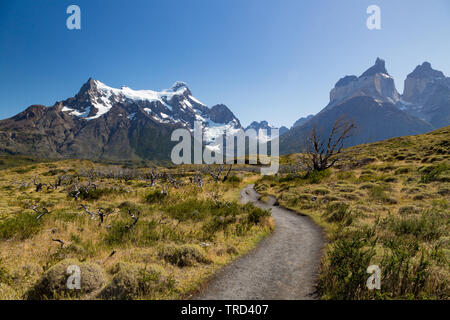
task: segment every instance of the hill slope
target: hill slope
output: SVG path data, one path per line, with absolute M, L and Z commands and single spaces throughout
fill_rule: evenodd
M 355 146 L 346 150 L 346 161 L 324 172 L 307 174 L 301 172 L 281 174 L 277 177 L 263 177 L 256 185 L 256 189 L 260 194 L 276 196 L 279 204 L 296 211 L 309 215 L 327 231 L 329 243 L 322 267 L 319 291 L 324 299 L 415 298 L 449 299 L 450 295 L 450 275 L 448 264 L 450 257 L 450 127 L 446 127 L 427 134 L 395 138 L 375 143 Z M 381 290 L 369 291 L 366 287 L 367 274 L 366 270 L 369 265 L 378 265 L 381 270 Z M 285 165 L 296 163 L 297 155 L 283 156 L 284 170 L 291 171 L 291 167 Z

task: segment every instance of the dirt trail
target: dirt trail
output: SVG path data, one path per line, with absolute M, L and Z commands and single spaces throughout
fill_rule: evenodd
M 228 300 L 299 299 L 315 299 L 314 290 L 314 285 L 317 279 L 323 242 L 322 230 L 307 217 L 299 215 L 288 210 L 273 205 L 273 201 L 266 203 L 259 201 L 259 197 L 252 184 L 241 190 L 241 199 L 243 203 L 252 202 L 258 207 L 266 209 L 272 209 L 272 216 L 275 222 L 275 229 L 272 235 L 261 242 L 256 249 L 225 267 L 208 283 L 196 299 Z

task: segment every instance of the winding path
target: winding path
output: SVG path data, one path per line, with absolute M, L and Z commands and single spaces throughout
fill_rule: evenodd
M 213 278 L 197 296 L 195 299 L 230 300 L 315 299 L 314 288 L 320 264 L 321 251 L 323 244 L 323 237 L 321 229 L 311 221 L 309 217 L 299 215 L 288 210 L 273 205 L 274 201 L 267 203 L 259 201 L 259 196 L 252 184 L 241 190 L 241 199 L 243 203 L 252 202 L 258 207 L 272 210 L 272 216 L 275 222 L 275 230 L 270 236 L 262 241 L 254 250 L 225 267 Z

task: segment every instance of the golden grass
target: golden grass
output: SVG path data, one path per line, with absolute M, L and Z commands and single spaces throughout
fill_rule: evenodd
M 247 226 L 245 214 L 240 212 L 233 221 L 213 234 L 212 238 L 204 238 L 203 228 L 214 220 L 214 210 L 205 214 L 199 220 L 193 219 L 179 220 L 166 210 L 171 206 L 184 203 L 188 198 L 213 202 L 215 195 L 222 206 L 228 201 L 238 201 L 240 188 L 256 179 L 245 173 L 237 173 L 243 180 L 233 183 L 216 183 L 206 177 L 203 189 L 190 185 L 186 176 L 193 173 L 188 173 L 181 179 L 187 184 L 178 188 L 169 188 L 169 197 L 161 203 L 146 203 L 145 196 L 150 192 L 160 190 L 160 181 L 156 187 L 150 187 L 142 180 L 123 180 L 104 178 L 94 178 L 93 181 L 99 189 L 104 188 L 120 187 L 122 191 L 117 193 L 107 193 L 94 200 L 82 200 L 76 201 L 68 196 L 68 186 L 62 186 L 55 190 L 48 190 L 44 187 L 43 191 L 36 192 L 32 181 L 36 175 L 39 182 L 48 184 L 54 181 L 63 170 L 68 175 L 84 170 L 112 167 L 81 160 L 65 160 L 51 163 L 40 163 L 12 168 L 0 171 L 0 225 L 12 218 L 16 218 L 26 214 L 34 214 L 30 207 L 36 204 L 51 211 L 40 220 L 37 232 L 22 240 L 20 234 L 0 239 L 0 267 L 7 271 L 7 279 L 3 283 L 0 276 L 0 299 L 22 299 L 26 293 L 42 276 L 46 269 L 66 258 L 75 258 L 81 261 L 95 262 L 109 272 L 118 263 L 122 262 L 135 264 L 143 268 L 147 265 L 157 265 L 163 267 L 165 276 L 174 279 L 175 287 L 134 298 L 139 299 L 176 299 L 188 297 L 197 291 L 206 280 L 224 265 L 255 247 L 257 243 L 271 232 L 273 225 L 270 218 L 263 218 L 259 224 L 249 225 L 240 232 L 235 231 L 241 226 Z M 206 264 L 198 263 L 192 266 L 181 268 L 170 264 L 159 257 L 158 252 L 168 244 L 192 244 L 198 247 L 211 263 Z M 126 234 L 123 242 L 114 238 L 111 244 L 107 240 L 115 226 L 132 222 L 125 209 L 120 210 L 120 206 L 125 204 L 137 207 L 141 214 L 135 229 Z M 103 224 L 99 226 L 99 219 L 91 220 L 79 205 L 84 203 L 91 212 L 101 208 L 110 213 Z M 59 244 L 51 239 L 59 239 L 65 241 L 65 248 L 61 249 Z M 78 185 L 87 185 L 87 178 L 82 178 Z M 189 209 L 180 208 L 190 214 Z M 51 175 L 52 170 L 59 174 Z M 95 298 L 90 295 L 83 298 Z M 144 174 L 147 169 L 140 169 Z M 225 219 L 218 216 L 219 221 Z

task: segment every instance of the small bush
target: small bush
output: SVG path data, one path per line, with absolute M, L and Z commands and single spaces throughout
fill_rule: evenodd
M 340 203 L 334 203 L 330 204 L 326 207 L 326 211 L 327 221 L 332 222 L 344 222 L 345 220 L 345 224 L 349 225 L 352 221 L 351 212 L 349 209 L 349 205 L 344 203 L 338 202 Z
M 219 231 L 220 230 L 226 230 L 227 226 L 232 224 L 236 222 L 236 218 L 232 216 L 226 217 L 219 216 L 215 216 L 212 220 L 207 223 L 202 227 L 203 235 L 203 239 L 208 240 L 212 240 L 214 237 L 215 233 Z
M 441 164 L 434 165 L 423 168 L 420 170 L 421 174 L 421 182 L 424 183 L 428 183 L 434 181 L 438 181 L 441 174 L 450 170 L 450 166 L 449 165 L 445 163 L 441 163 Z
M 159 253 L 159 257 L 163 259 L 167 262 L 173 265 L 180 267 L 187 267 L 192 266 L 196 263 L 211 263 L 205 256 L 201 249 L 196 246 L 192 245 L 185 244 L 180 246 L 174 245 L 168 245 L 163 248 Z
M 312 193 L 316 195 L 325 195 L 330 193 L 330 191 L 326 189 L 317 189 L 312 192 Z
M 386 188 L 382 186 L 376 185 L 369 189 L 369 196 L 374 200 L 380 201 L 389 204 L 396 204 L 397 202 L 397 200 L 390 198 L 386 193 Z
M 307 180 L 309 183 L 313 184 L 317 184 L 321 182 L 324 179 L 330 176 L 331 175 L 331 171 L 328 169 L 326 170 L 320 171 L 316 171 L 316 170 L 308 172 L 304 175 L 303 179 Z
M 160 203 L 168 196 L 161 191 L 163 190 L 157 189 L 148 193 L 145 197 L 145 201 L 150 204 L 156 203 Z
M 93 263 L 85 262 L 82 263 L 76 260 L 69 259 L 59 263 L 47 270 L 39 281 L 27 292 L 26 297 L 31 300 L 56 299 L 71 297 L 77 297 L 81 295 L 90 293 L 99 289 L 103 286 L 106 280 L 106 275 L 103 269 L 98 265 Z M 81 272 L 81 290 L 67 288 L 67 281 L 70 275 L 68 272 L 68 267 L 73 265 L 78 266 Z
M 269 217 L 272 213 L 268 210 L 265 210 L 257 207 L 250 203 L 249 203 L 244 206 L 244 207 L 248 214 L 247 219 L 248 222 L 255 225 L 259 223 L 260 223 L 261 219 L 265 217 Z
M 356 178 L 355 174 L 351 171 L 341 171 L 336 174 L 338 180 L 352 180 L 356 179 Z
M 241 182 L 242 182 L 242 178 L 240 178 L 240 177 L 236 175 L 231 175 L 233 176 L 229 176 L 226 180 L 226 182 L 233 183 L 233 184 L 237 184 Z
M 168 287 L 168 283 L 163 276 L 164 270 L 160 267 L 155 265 L 147 266 L 143 268 L 133 264 L 123 263 L 118 263 L 113 269 L 114 276 L 110 282 L 103 288 L 99 295 L 99 298 L 111 300 L 127 300 L 139 298 L 146 298 L 156 292 L 160 292 Z

